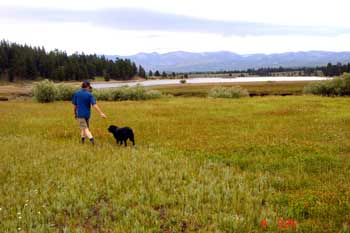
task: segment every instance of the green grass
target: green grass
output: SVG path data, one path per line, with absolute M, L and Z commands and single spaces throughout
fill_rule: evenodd
M 300 81 L 298 82 L 266 82 L 244 83 L 231 83 L 209 84 L 183 84 L 173 85 L 153 86 L 147 88 L 158 90 L 168 94 L 176 96 L 193 97 L 204 97 L 208 95 L 209 90 L 215 87 L 220 86 L 229 87 L 238 85 L 248 90 L 251 94 L 256 95 L 301 95 L 305 86 L 311 82 L 307 81 Z M 13 99 L 19 96 L 29 96 L 30 90 L 33 84 L 27 83 L 25 85 L 20 83 L 4 85 L 0 84 L 0 97 L 8 97 Z M 94 81 L 102 82 L 101 77 L 96 77 Z M 74 85 L 80 85 L 80 83 L 76 82 L 66 82 Z
M 274 82 L 268 81 L 270 82 L 241 83 L 230 83 L 208 84 L 187 84 L 171 85 L 157 86 L 152 88 L 163 92 L 169 94 L 176 96 L 193 97 L 202 97 L 207 96 L 209 90 L 215 87 L 219 86 L 230 87 L 238 85 L 245 89 L 247 89 L 250 94 L 255 95 L 301 95 L 305 86 L 309 83 L 309 81 L 289 82 Z
M 102 120 L 94 111 L 90 129 L 96 138 L 97 146 L 79 144 L 79 128 L 73 117 L 73 111 L 70 102 L 58 102 L 47 104 L 28 102 L 0 102 L 0 140 L 1 144 L 0 169 L 0 232 L 50 232 L 287 232 L 278 228 L 278 219 L 291 219 L 297 222 L 297 228 L 289 232 L 349 232 L 350 220 L 350 115 L 348 98 L 327 98 L 308 96 L 287 97 L 261 97 L 240 99 L 174 98 L 146 101 L 98 102 L 108 117 Z M 136 147 L 119 147 L 107 131 L 109 124 L 133 127 L 136 137 Z M 267 222 L 268 227 L 265 231 L 260 224 L 264 218 Z

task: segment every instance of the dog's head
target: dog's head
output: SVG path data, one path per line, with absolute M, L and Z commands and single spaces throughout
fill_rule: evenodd
M 113 132 L 118 128 L 118 127 L 114 125 L 110 125 L 108 129 L 108 131 L 112 133 Z

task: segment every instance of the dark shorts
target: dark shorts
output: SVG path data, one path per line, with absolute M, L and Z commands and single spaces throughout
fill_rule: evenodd
M 77 118 L 79 125 L 81 129 L 89 128 L 89 118 Z

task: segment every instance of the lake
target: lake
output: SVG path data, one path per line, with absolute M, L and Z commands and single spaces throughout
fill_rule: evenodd
M 186 83 L 189 84 L 215 83 L 233 83 L 256 82 L 277 82 L 286 81 L 290 82 L 297 81 L 317 81 L 330 79 L 323 77 L 249 77 L 227 78 L 222 78 L 216 77 L 218 78 L 192 78 L 186 79 Z M 180 79 L 161 79 L 157 80 L 134 81 L 128 82 L 120 82 L 93 84 L 92 85 L 93 88 L 108 88 L 126 86 L 124 85 L 130 86 L 134 86 L 138 84 L 145 86 L 152 86 L 167 85 L 180 84 Z

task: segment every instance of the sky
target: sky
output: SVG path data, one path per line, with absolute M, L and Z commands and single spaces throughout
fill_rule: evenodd
M 265 54 L 316 50 L 331 51 L 350 51 L 350 16 L 348 12 L 350 1 L 346 0 L 219 0 L 212 1 L 198 0 L 61 0 L 0 0 L 0 38 L 13 42 L 35 46 L 43 46 L 48 50 L 58 49 L 66 51 L 70 54 L 76 52 L 92 53 L 110 55 L 131 55 L 143 52 L 148 53 L 152 52 L 165 53 L 175 51 L 202 52 L 223 51 L 229 51 L 241 54 L 266 53 Z

